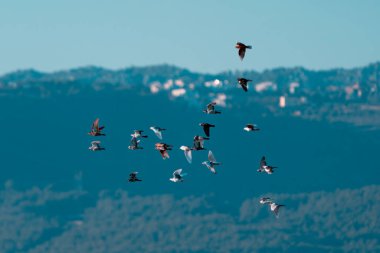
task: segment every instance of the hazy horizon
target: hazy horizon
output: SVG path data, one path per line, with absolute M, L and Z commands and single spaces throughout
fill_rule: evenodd
M 158 3 L 146 1 L 114 1 L 110 4 L 85 0 L 79 1 L 51 2 L 44 0 L 38 0 L 21 4 L 14 2 L 1 3 L 0 11 L 0 31 L 2 35 L 0 74 L 4 74 L 17 69 L 37 69 L 44 72 L 48 72 L 80 66 L 94 65 L 112 69 L 118 69 L 130 66 L 142 66 L 166 63 L 186 68 L 198 72 L 217 73 L 227 70 L 254 69 L 260 71 L 277 67 L 286 67 L 301 66 L 311 69 L 351 68 L 380 60 L 380 35 L 376 31 L 376 24 L 380 23 L 378 12 L 380 5 L 379 1 L 310 1 L 306 2 L 294 1 L 240 1 L 236 2 L 212 1 L 162 1 Z M 234 45 L 238 40 L 254 46 L 242 63 L 237 56 Z

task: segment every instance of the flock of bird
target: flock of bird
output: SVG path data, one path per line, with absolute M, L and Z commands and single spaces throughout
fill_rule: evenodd
M 191 147 L 182 145 L 180 149 L 184 151 L 184 155 L 188 163 L 192 163 L 192 151 L 206 150 L 204 143 L 205 140 L 210 140 L 210 130 L 216 126 L 208 123 L 200 123 L 206 137 L 198 135 L 194 136 L 193 141 L 193 146 Z M 133 150 L 143 149 L 140 143 L 141 143 L 142 138 L 147 138 L 148 136 L 143 134 L 144 130 L 136 130 L 130 135 L 132 136 L 128 149 Z M 162 142 L 155 143 L 155 148 L 160 154 L 163 159 L 167 159 L 170 158 L 169 151 L 173 150 L 173 145 Z M 208 160 L 201 163 L 213 173 L 217 174 L 216 167 L 222 164 L 217 161 L 212 151 L 208 150 Z M 268 197 L 262 197 L 258 203 L 269 206 L 271 211 L 278 217 L 280 208 L 285 206 L 274 202 Z M 99 125 L 99 119 L 97 118 L 93 123 L 89 135 L 96 137 L 105 135 L 102 131 L 105 127 Z M 264 155 L 261 159 L 259 167 L 257 171 L 272 174 L 277 167 L 268 165 Z M 182 169 L 178 169 L 173 172 L 172 176 L 169 180 L 176 183 L 179 182 L 183 182 L 186 175 Z M 238 54 L 241 60 L 243 60 L 247 49 L 251 49 L 253 48 L 238 41 L 235 46 L 238 50 Z M 203 112 L 207 114 L 221 114 L 221 111 L 215 110 L 216 102 L 210 102 Z M 167 129 L 156 126 L 149 127 L 161 142 L 163 139 L 163 132 Z M 90 150 L 95 151 L 101 151 L 106 149 L 101 146 L 101 142 L 97 140 L 91 142 Z M 248 84 L 251 80 L 244 78 L 237 78 L 238 83 L 246 93 L 248 90 Z M 260 130 L 256 124 L 248 124 L 242 129 L 248 132 L 258 131 Z M 129 174 L 128 182 L 139 182 L 143 181 L 137 177 L 138 172 L 133 172 Z

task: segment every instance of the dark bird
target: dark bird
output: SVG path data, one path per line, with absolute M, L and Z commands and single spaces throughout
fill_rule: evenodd
M 143 181 L 137 178 L 137 176 L 138 172 L 133 172 L 129 174 L 129 178 L 128 181 L 131 182 L 138 182 Z
M 91 130 L 88 134 L 92 136 L 105 136 L 105 134 L 101 132 L 104 128 L 104 126 L 99 126 L 99 118 L 97 118 L 93 123 L 91 129 Z
M 168 144 L 162 143 L 156 143 L 155 145 L 155 149 L 159 151 L 161 155 L 164 160 L 168 158 L 170 158 L 169 153 L 166 151 L 171 150 L 173 146 Z
M 216 102 L 211 102 L 213 103 L 209 103 L 207 106 L 206 110 L 204 110 L 202 111 L 208 114 L 219 114 L 222 112 L 215 110 L 215 108 Z
M 238 82 L 241 86 L 246 93 L 248 90 L 248 82 L 249 82 L 253 81 L 248 79 L 242 78 L 238 78 L 238 80 L 237 78 Z
M 162 131 L 166 130 L 165 128 L 155 127 L 157 126 L 153 126 L 149 128 L 156 134 L 156 135 L 161 141 L 163 137 L 162 136 Z
M 130 135 L 135 138 L 146 138 L 149 136 L 145 135 L 143 135 L 141 134 L 145 131 L 141 130 L 134 130 L 134 133 Z
M 215 127 L 216 126 L 208 123 L 200 123 L 199 125 L 203 127 L 204 132 L 207 137 L 211 136 L 210 135 L 210 129 L 211 127 Z
M 267 174 L 271 174 L 275 171 L 273 169 L 278 167 L 272 166 L 267 165 L 266 159 L 264 155 L 261 159 L 260 164 L 260 166 L 258 170 L 256 171 L 261 172 L 266 172 Z
M 129 144 L 128 149 L 132 150 L 143 149 L 143 148 L 139 146 L 140 140 L 139 141 L 136 137 L 132 137 L 131 141 L 130 142 L 130 146 Z
M 207 150 L 204 147 L 204 140 L 209 140 L 209 138 L 200 136 L 198 136 L 198 135 L 194 137 L 193 142 L 193 150 Z
M 260 130 L 257 125 L 253 124 L 247 124 L 244 128 L 244 130 L 248 132 L 253 131 L 258 131 Z
M 240 42 L 237 42 L 235 46 L 238 50 L 239 48 L 238 53 L 240 58 L 242 61 L 245 55 L 246 49 L 252 49 L 252 46 L 248 46 Z

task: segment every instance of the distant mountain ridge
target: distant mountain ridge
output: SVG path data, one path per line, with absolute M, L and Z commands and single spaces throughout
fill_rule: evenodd
M 337 68 L 329 70 L 309 70 L 303 67 L 283 68 L 276 68 L 260 72 L 252 70 L 250 71 L 227 71 L 216 74 L 212 74 L 193 72 L 189 70 L 171 65 L 166 64 L 141 67 L 133 67 L 117 70 L 111 70 L 104 68 L 92 66 L 81 67 L 68 70 L 48 73 L 37 71 L 33 69 L 15 71 L 0 77 L 0 83 L 5 84 L 12 82 L 17 82 L 21 84 L 28 82 L 64 81 L 69 82 L 73 80 L 93 82 L 107 81 L 111 84 L 118 80 L 121 83 L 136 83 L 141 82 L 144 84 L 154 81 L 162 81 L 181 78 L 188 79 L 192 81 L 199 82 L 216 79 L 225 80 L 235 80 L 239 76 L 245 76 L 251 79 L 255 82 L 271 81 L 277 83 L 280 87 L 291 82 L 298 82 L 302 85 L 310 86 L 329 85 L 349 85 L 355 82 L 365 85 L 378 84 L 378 78 L 380 74 L 380 62 L 376 62 L 363 67 L 359 67 L 350 69 Z
M 183 99 L 190 105 L 203 106 L 211 101 L 215 101 L 221 106 L 238 109 L 242 104 L 249 107 L 258 106 L 266 108 L 267 112 L 276 115 L 285 115 L 304 118 L 310 120 L 326 120 L 330 122 L 342 122 L 379 128 L 380 124 L 380 61 L 366 66 L 350 69 L 338 69 L 314 71 L 299 67 L 291 68 L 278 68 L 261 72 L 251 71 L 236 72 L 229 71 L 216 74 L 204 74 L 169 65 L 161 65 L 142 67 L 132 67 L 119 70 L 108 70 L 103 68 L 91 66 L 50 73 L 45 73 L 32 70 L 17 71 L 0 77 L 0 97 L 23 97 L 46 98 L 58 96 L 86 96 L 93 93 L 100 94 L 104 92 L 118 93 L 124 90 L 133 90 L 140 95 L 146 95 L 150 94 L 167 96 L 171 99 Z M 237 83 L 237 77 L 244 77 L 253 80 L 249 85 L 249 91 L 245 94 Z

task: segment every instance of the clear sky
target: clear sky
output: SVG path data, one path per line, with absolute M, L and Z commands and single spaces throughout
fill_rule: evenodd
M 123 0 L 0 0 L 0 74 L 19 69 L 32 68 L 42 71 L 52 71 L 88 65 L 94 65 L 114 69 L 132 66 L 141 66 L 165 63 L 172 64 L 195 71 L 216 73 L 223 70 L 250 69 L 260 70 L 281 66 L 302 66 L 313 69 L 325 69 L 335 67 L 350 67 L 361 66 L 380 60 L 380 0 L 283 0 L 247 1 L 177 0 L 137 0 L 133 1 Z M 234 45 L 238 41 L 253 45 L 254 49 L 248 52 L 243 62 L 239 60 Z

